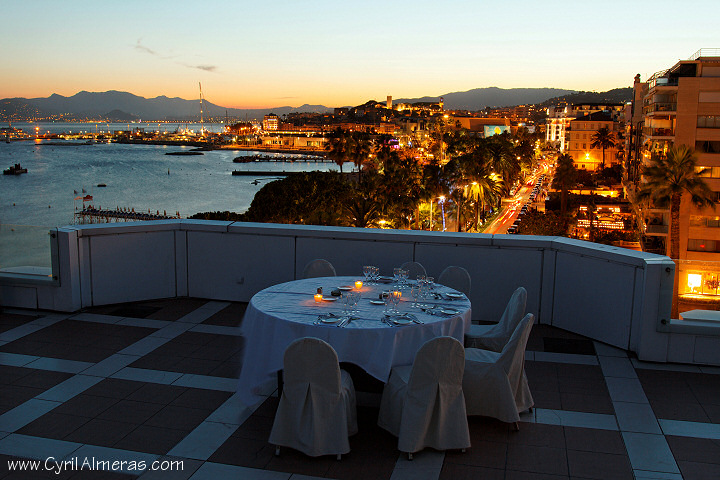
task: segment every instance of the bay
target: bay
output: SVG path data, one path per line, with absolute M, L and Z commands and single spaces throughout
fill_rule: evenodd
M 18 265 L 48 265 L 47 229 L 76 223 L 75 213 L 82 208 L 83 202 L 76 197 L 91 194 L 93 207 L 106 209 L 125 208 L 137 211 L 174 215 L 177 211 L 183 219 L 198 212 L 221 211 L 245 212 L 248 208 L 255 194 L 272 176 L 272 171 L 291 171 L 338 170 L 336 164 L 303 161 L 287 162 L 253 162 L 245 164 L 232 163 L 235 157 L 260 153 L 252 151 L 228 150 L 205 151 L 202 155 L 183 156 L 165 155 L 165 153 L 192 149 L 188 147 L 104 143 L 71 146 L 37 145 L 31 141 L 15 141 L 10 143 L 0 142 L 0 168 L 5 169 L 17 163 L 28 169 L 28 174 L 0 176 L 0 268 Z M 62 132 L 95 131 L 95 124 L 37 124 L 38 131 Z M 232 176 L 232 170 L 266 170 L 269 176 Z M 26 132 L 34 132 L 35 124 L 16 124 Z M 104 129 L 126 130 L 126 124 L 111 124 Z M 219 132 L 222 126 L 205 124 L 205 128 Z M 177 127 L 173 124 L 161 124 L 172 131 Z M 155 128 L 156 124 L 146 124 L 145 128 Z M 102 131 L 103 124 L 98 124 L 98 131 Z M 32 253 L 39 248 L 41 253 Z

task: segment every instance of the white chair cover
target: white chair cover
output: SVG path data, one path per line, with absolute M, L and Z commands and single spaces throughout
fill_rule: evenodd
M 468 415 L 481 415 L 495 418 L 510 423 L 519 421 L 519 413 L 532 407 L 534 403 L 524 372 L 525 350 L 528 337 L 534 322 L 534 316 L 528 313 L 518 325 L 510 339 L 501 352 L 469 348 L 465 352 L 465 371 L 463 381 L 463 390 L 466 402 Z
M 469 296 L 471 289 L 471 276 L 465 268 L 457 266 L 447 266 L 440 275 L 437 280 L 438 283 L 454 289 L 463 293 Z
M 336 271 L 332 264 L 328 261 L 323 259 L 315 259 L 310 262 L 304 267 L 303 274 L 302 278 L 308 278 L 327 277 L 336 276 Z
M 398 437 L 398 449 L 403 452 L 413 453 L 429 447 L 439 450 L 454 449 L 462 449 L 470 447 L 469 431 L 462 388 L 462 381 L 464 365 L 464 351 L 459 341 L 452 337 L 436 337 L 423 345 L 417 353 L 413 365 L 393 368 L 388 383 L 384 386 L 378 421 L 378 425 Z
M 527 296 L 527 292 L 525 288 L 519 286 L 512 295 L 500 320 L 497 324 L 487 325 L 470 325 L 470 331 L 465 336 L 465 346 L 500 352 L 508 341 L 525 314 Z
M 311 456 L 346 454 L 350 451 L 348 436 L 357 433 L 356 398 L 352 380 L 348 373 L 340 370 L 336 352 L 328 343 L 316 338 L 301 338 L 291 343 L 287 348 L 284 355 L 284 387 L 269 439 L 271 444 L 293 448 Z
M 408 279 L 415 280 L 419 276 L 427 276 L 426 270 L 423 265 L 418 262 L 413 261 L 409 261 L 402 264 L 401 267 L 404 270 L 408 271 Z

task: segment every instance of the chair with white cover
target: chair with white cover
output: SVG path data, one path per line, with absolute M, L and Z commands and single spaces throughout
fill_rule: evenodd
M 324 259 L 315 259 L 310 262 L 305 266 L 303 271 L 302 278 L 306 279 L 308 278 L 327 277 L 336 276 L 336 271 L 332 264 L 328 261 Z
M 471 325 L 469 331 L 465 336 L 465 346 L 500 352 L 511 337 L 516 327 L 525 314 L 527 295 L 527 290 L 523 287 L 519 287 L 513 293 L 500 320 L 497 324 L 485 325 Z
M 350 451 L 349 437 L 358 432 L 355 391 L 352 380 L 348 373 L 340 369 L 336 352 L 329 344 L 317 338 L 301 338 L 292 342 L 286 349 L 283 360 L 284 366 L 284 386 L 268 442 L 276 446 L 276 455 L 279 455 L 280 446 L 290 447 L 313 457 L 324 455 L 336 455 L 339 461 L 341 455 Z
M 408 272 L 408 279 L 415 280 L 419 276 L 427 276 L 426 270 L 423 265 L 418 262 L 413 261 L 409 261 L 402 264 L 400 268 Z
M 465 366 L 463 386 L 468 415 L 480 415 L 495 418 L 508 423 L 513 423 L 518 430 L 519 413 L 531 408 L 534 403 L 524 372 L 525 352 L 527 341 L 534 322 L 534 316 L 527 313 L 517 326 L 510 339 L 501 352 L 470 348 L 465 349 Z
M 464 363 L 464 350 L 460 342 L 453 337 L 443 336 L 428 340 L 417 352 L 413 365 L 394 367 L 391 371 L 390 377 L 383 390 L 378 421 L 379 426 L 398 437 L 398 449 L 408 454 L 408 458 L 412 460 L 412 454 L 429 447 L 439 450 L 456 449 L 464 450 L 470 447 L 470 438 L 462 387 Z
M 447 266 L 441 273 L 437 280 L 439 284 L 452 288 L 467 295 L 470 295 L 471 285 L 471 278 L 469 273 L 465 268 L 458 266 Z

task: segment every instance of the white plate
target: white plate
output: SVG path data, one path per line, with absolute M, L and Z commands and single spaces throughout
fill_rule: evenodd
M 340 298 L 338 297 L 323 297 L 322 300 L 328 302 L 333 302 L 338 300 Z
M 459 311 L 453 308 L 441 308 L 441 312 L 444 314 L 451 315 L 455 315 L 459 314 Z
M 349 291 L 353 290 L 353 287 L 351 286 L 339 286 L 338 289 L 342 291 Z
M 371 300 L 370 303 L 374 305 L 385 305 L 385 302 L 381 300 Z
M 322 323 L 330 324 L 334 324 L 339 322 L 343 319 L 339 317 L 330 317 L 328 318 L 322 318 L 320 319 Z
M 448 297 L 453 298 L 459 299 L 464 298 L 464 295 L 462 294 L 450 292 L 446 294 Z
M 407 325 L 413 323 L 413 322 L 414 321 L 409 318 L 405 317 L 395 317 L 390 320 L 396 325 Z

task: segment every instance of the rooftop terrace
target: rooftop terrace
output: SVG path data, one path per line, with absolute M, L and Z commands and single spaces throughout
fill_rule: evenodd
M 532 413 L 523 415 L 519 433 L 500 421 L 479 417 L 470 417 L 472 447 L 466 452 L 423 450 L 411 463 L 396 450 L 397 440 L 377 426 L 378 385 L 354 371 L 360 402 L 358 409 L 360 432 L 350 440 L 352 451 L 339 462 L 333 457 L 310 458 L 286 448 L 277 458 L 268 438 L 278 400 L 272 387 L 261 404 L 247 407 L 236 398 L 235 389 L 245 341 L 238 331 L 246 303 L 182 299 L 137 302 L 89 308 L 77 313 L 61 314 L 36 310 L 5 309 L 0 315 L 0 478 L 139 478 L 205 479 L 228 478 L 297 479 L 310 477 L 344 479 L 459 478 L 515 479 L 651 479 L 703 479 L 720 478 L 720 368 L 642 362 L 620 349 L 550 326 L 535 324 L 528 345 L 525 367 L 536 405 Z M 69 470 L 58 473 L 9 471 L 8 461 L 24 458 L 45 461 L 48 457 L 74 459 L 119 460 L 146 461 L 147 471 L 108 472 Z M 148 471 L 155 460 L 181 460 L 181 471 Z
M 0 272 L 0 411 L 0 478 L 201 478 L 428 478 L 567 479 L 571 478 L 668 479 L 720 478 L 720 366 L 720 348 L 717 324 L 669 319 L 674 264 L 666 257 L 560 238 L 372 230 L 221 222 L 161 221 L 143 223 L 68 227 L 52 231 L 53 271 L 44 278 Z M 526 352 L 526 372 L 537 407 L 523 417 L 519 433 L 494 420 L 470 417 L 472 447 L 467 453 L 423 451 L 410 463 L 397 452 L 397 440 L 376 426 L 381 384 L 349 365 L 358 392 L 360 433 L 350 439 L 352 451 L 339 462 L 330 457 L 313 459 L 285 448 L 279 458 L 267 442 L 277 402 L 275 385 L 268 385 L 264 402 L 245 406 L 236 394 L 245 341 L 239 328 L 247 301 L 261 288 L 297 278 L 307 260 L 329 258 L 340 274 L 360 273 L 362 264 L 378 264 L 384 272 L 408 259 L 421 262 L 435 277 L 446 265 L 464 265 L 472 276 L 472 312 L 474 322 L 498 319 L 512 290 L 521 285 L 528 290 L 527 310 L 537 317 Z M 84 459 L 143 461 L 149 470 L 156 460 L 182 460 L 183 471 L 126 471 L 119 473 L 77 471 L 79 464 L 68 463 L 61 474 L 9 471 L 8 459 L 39 459 L 43 468 L 48 457 L 80 461 Z

